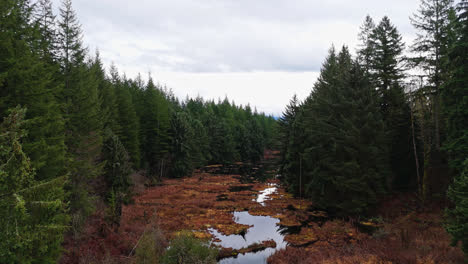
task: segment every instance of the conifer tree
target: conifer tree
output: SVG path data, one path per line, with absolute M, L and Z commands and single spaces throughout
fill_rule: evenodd
M 446 210 L 447 219 L 446 228 L 448 233 L 450 233 L 452 237 L 452 243 L 455 247 L 460 240 L 462 243 L 462 249 L 465 255 L 468 260 L 468 159 L 466 159 L 463 165 L 463 170 L 460 175 L 457 175 L 454 180 L 448 191 L 447 196 L 454 204 L 454 207 Z
M 112 83 L 116 98 L 116 121 L 118 128 L 115 132 L 127 150 L 134 167 L 138 168 L 140 164 L 140 154 L 139 121 L 134 106 L 130 90 L 131 88 L 129 82 L 120 78 L 115 67 L 111 67 L 111 71 Z
M 193 164 L 192 162 L 193 158 L 191 155 L 192 151 L 190 141 L 193 140 L 193 132 L 190 126 L 191 121 L 189 119 L 190 117 L 184 111 L 180 111 L 173 114 L 171 121 L 172 146 L 171 157 L 172 155 L 171 173 L 172 177 L 182 177 L 190 175 L 193 168 Z
M 160 90 L 156 87 L 151 77 L 143 94 L 144 111 L 141 116 L 142 148 L 144 155 L 145 163 L 149 173 L 150 177 L 161 177 L 164 172 L 165 165 L 170 144 L 170 137 L 169 133 L 170 127 L 170 123 L 168 103 Z
M 449 157 L 449 163 L 458 175 L 463 169 L 463 163 L 468 155 L 468 129 L 466 123 L 468 116 L 468 48 L 466 44 L 468 41 L 468 1 L 463 1 L 458 5 L 459 13 L 455 29 L 456 40 L 451 49 L 448 56 L 449 64 L 450 78 L 447 82 L 442 91 L 442 97 L 444 112 L 446 118 L 447 138 L 443 147 L 447 150 Z
M 286 157 L 290 147 L 291 135 L 293 131 L 293 125 L 297 116 L 299 106 L 299 102 L 297 96 L 298 95 L 294 95 L 290 101 L 282 115 L 279 119 L 278 124 L 278 140 L 280 143 L 280 150 L 281 156 L 279 174 L 283 175 L 285 170 L 284 168 L 287 161 Z
M 41 60 L 40 54 L 31 43 L 37 41 L 34 27 L 29 23 L 32 19 L 32 7 L 28 6 L 28 1 L 11 1 L 2 6 L 0 38 L 1 53 L 0 68 L 0 116 L 4 116 L 7 109 L 20 104 L 29 108 L 26 118 L 30 121 L 25 125 L 29 132 L 24 142 L 25 151 L 31 159 L 36 172 L 37 179 L 49 179 L 65 175 L 66 152 L 64 141 L 64 121 L 61 114 L 59 105 L 55 97 L 55 92 L 59 88 L 54 80 L 53 72 L 47 63 Z
M 370 59 L 370 81 L 376 88 L 380 98 L 379 101 L 381 114 L 386 126 L 387 136 L 387 144 L 390 144 L 390 162 L 393 174 L 389 184 L 393 184 L 396 188 L 406 188 L 414 185 L 415 165 L 413 151 L 411 141 L 411 136 L 410 110 L 402 82 L 403 82 L 404 73 L 403 63 L 404 59 L 402 55 L 404 48 L 404 44 L 401 36 L 396 28 L 390 21 L 388 17 L 383 17 L 371 34 L 369 43 L 374 51 Z
M 114 133 L 118 133 L 120 129 L 117 119 L 118 117 L 118 110 L 116 94 L 116 88 L 114 82 L 113 68 L 111 65 L 111 79 L 107 78 L 100 56 L 99 51 L 96 51 L 95 57 L 91 64 L 90 70 L 93 77 L 97 82 L 98 94 L 99 98 L 100 112 L 99 118 L 103 128 L 110 128 Z M 118 79 L 118 73 L 116 73 L 117 77 Z
M 118 223 L 121 215 L 121 204 L 130 201 L 131 195 L 130 188 L 132 184 L 130 177 L 132 170 L 130 159 L 126 149 L 120 141 L 117 135 L 115 135 L 109 127 L 105 131 L 103 147 L 103 160 L 105 161 L 104 174 L 107 183 L 106 194 L 107 195 L 110 207 L 110 217 L 113 222 Z
M 434 145 L 434 150 L 439 151 L 441 144 L 441 128 L 440 91 L 446 75 L 444 64 L 446 64 L 449 45 L 448 40 L 449 20 L 449 16 L 453 6 L 453 0 L 421 0 L 420 7 L 417 13 L 411 18 L 411 22 L 418 31 L 416 39 L 412 47 L 412 51 L 416 52 L 419 56 L 414 59 L 415 64 L 420 67 L 423 71 L 428 83 L 425 87 L 424 96 L 431 96 L 433 122 L 434 128 L 433 142 L 429 143 Z
M 0 249 L 0 257 L 4 263 L 51 263 L 56 262 L 61 253 L 61 244 L 68 219 L 65 210 L 63 184 L 67 177 L 61 177 L 46 181 L 38 181 L 34 179 L 35 171 L 30 160 L 24 152 L 21 144 L 26 132 L 23 128 L 26 110 L 17 107 L 6 117 L 0 127 Z
M 358 53 L 358 58 L 360 62 L 363 66 L 367 74 L 370 74 L 372 67 L 371 58 L 373 57 L 375 50 L 374 44 L 371 38 L 371 36 L 376 27 L 374 22 L 372 18 L 368 15 L 367 15 L 363 24 L 360 28 L 359 36 L 359 41 L 361 42 L 359 46 Z
M 306 144 L 303 156 L 304 190 L 305 194 L 313 200 L 317 206 L 341 215 L 362 214 L 366 212 L 368 207 L 376 203 L 379 196 L 385 192 L 386 168 L 386 158 L 384 125 L 378 110 L 378 98 L 374 92 L 363 70 L 352 60 L 348 50 L 344 47 L 337 57 L 332 49 L 322 69 L 321 75 L 304 109 L 306 116 L 305 122 Z
M 60 12 L 61 19 L 59 22 L 60 58 L 64 87 L 62 99 L 65 103 L 65 116 L 67 120 L 67 133 L 66 143 L 70 153 L 72 161 L 70 165 L 71 172 L 70 185 L 70 204 L 74 218 L 73 224 L 78 227 L 93 210 L 92 201 L 90 194 L 91 188 L 88 183 L 91 179 L 95 178 L 101 174 L 103 164 L 99 164 L 98 160 L 101 153 L 102 143 L 102 125 L 100 117 L 101 109 L 98 88 L 99 83 L 91 68 L 92 61 L 85 63 L 86 50 L 82 44 L 82 33 L 70 0 L 64 0 Z
M 53 9 L 51 0 L 38 0 L 35 6 L 34 19 L 36 25 L 38 29 L 38 44 L 40 52 L 41 57 L 45 60 L 50 63 L 55 63 L 58 57 L 58 39 L 56 25 L 56 17 L 53 13 Z

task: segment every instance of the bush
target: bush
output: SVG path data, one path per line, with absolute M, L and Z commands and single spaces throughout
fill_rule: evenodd
M 176 238 L 171 241 L 169 248 L 164 255 L 162 259 L 161 263 L 168 264 L 207 264 L 216 263 L 216 259 L 218 252 L 218 250 L 210 246 L 208 242 L 206 242 L 196 239 L 190 231 L 182 231 Z
M 142 237 L 135 252 L 135 263 L 142 264 L 155 264 L 160 263 L 159 261 L 165 249 L 166 245 L 166 240 L 164 236 L 160 230 L 156 228 L 154 228 L 145 232 Z

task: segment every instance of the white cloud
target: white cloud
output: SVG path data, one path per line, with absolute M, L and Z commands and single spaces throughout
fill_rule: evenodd
M 130 77 L 151 71 L 158 81 L 166 84 L 182 97 L 195 92 L 207 98 L 227 97 L 245 105 L 247 99 L 260 110 L 277 114 L 282 110 L 294 92 L 305 97 L 314 83 L 318 71 L 332 43 L 338 47 L 346 43 L 353 52 L 357 43 L 357 33 L 364 18 L 368 13 L 377 20 L 387 14 L 403 35 L 409 45 L 414 33 L 408 18 L 417 8 L 419 0 L 395 0 L 391 1 L 347 0 L 194 0 L 74 0 L 74 5 L 85 34 L 85 42 L 93 50 L 98 47 L 106 65 L 113 62 Z M 58 6 L 60 0 L 54 0 Z

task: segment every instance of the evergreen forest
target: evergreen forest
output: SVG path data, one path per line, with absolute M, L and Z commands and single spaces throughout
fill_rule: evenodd
M 259 111 L 254 106 L 237 104 L 229 99 L 177 98 L 171 89 L 159 83 L 152 75 L 128 77 L 113 64 L 106 69 L 98 51 L 92 53 L 83 42 L 83 32 L 71 0 L 63 0 L 56 15 L 51 0 L 1 0 L 0 8 L 0 263 L 104 263 L 103 259 L 89 261 L 84 258 L 81 249 L 92 225 L 99 219 L 103 239 L 118 240 L 111 236 L 123 231 L 124 213 L 143 199 L 137 189 L 170 188 L 173 184 L 199 186 L 210 177 L 205 172 L 224 166 L 249 166 L 250 171 L 263 167 L 268 160 L 267 153 L 276 152 L 272 181 L 285 189 L 283 196 L 301 203 L 296 207 L 293 201 L 280 206 L 294 209 L 294 217 L 282 211 L 280 219 L 298 217 L 302 205 L 310 202 L 308 212 L 326 212 L 327 219 L 352 223 L 373 218 L 381 205 L 395 196 L 414 195 L 419 208 L 442 208 L 443 217 L 438 225 L 447 233 L 453 247 L 460 249 L 468 256 L 468 0 L 420 0 L 420 7 L 408 21 L 418 31 L 413 43 L 404 43 L 398 29 L 387 15 L 377 22 L 368 14 L 360 28 L 358 48 L 331 46 L 321 68 L 319 77 L 306 98 L 293 97 L 279 118 Z M 147 228 L 140 235 L 128 235 L 131 245 L 119 246 L 126 258 L 105 263 L 213 263 L 222 258 L 213 247 L 184 232 L 180 235 Z M 309 262 L 293 261 L 294 257 L 308 255 L 307 251 L 287 252 L 277 258 L 286 258 L 285 262 L 269 259 L 267 263 L 323 263 L 316 259 Z M 225 184 L 215 177 L 205 194 L 216 193 L 216 188 L 236 185 L 225 175 Z M 196 198 L 196 204 L 207 214 L 216 207 L 202 198 Z M 233 211 L 255 208 L 250 197 L 240 205 L 235 205 Z M 181 191 L 167 191 L 165 200 L 177 194 L 188 199 L 195 197 Z M 183 228 L 198 231 L 199 224 L 191 217 L 190 224 Z M 216 201 L 236 201 L 236 197 L 217 195 Z M 391 258 L 381 258 L 389 262 L 367 262 L 372 263 L 405 263 Z M 407 229 L 401 229 L 401 241 L 407 241 Z M 117 254 L 115 250 L 100 250 L 102 254 Z M 173 202 L 172 210 L 186 210 Z M 162 242 L 163 233 L 173 241 Z M 151 221 L 144 210 L 145 224 Z M 159 219 L 161 228 L 170 225 Z M 267 209 L 255 215 L 268 215 Z M 363 263 L 350 261 L 324 263 Z M 246 188 L 242 179 L 237 187 Z M 189 217 L 197 212 L 182 212 Z M 417 263 L 456 263 L 456 262 L 422 262 Z

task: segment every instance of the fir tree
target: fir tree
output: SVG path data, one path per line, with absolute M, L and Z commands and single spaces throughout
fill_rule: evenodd
M 118 113 L 117 119 L 120 130 L 118 133 L 120 139 L 127 150 L 129 154 L 131 160 L 135 168 L 139 167 L 140 161 L 140 152 L 139 123 L 137 115 L 133 104 L 129 86 L 128 82 L 117 81 L 113 81 L 116 94 L 118 110 L 117 115 Z
M 416 40 L 411 49 L 420 55 L 414 59 L 416 65 L 420 67 L 423 71 L 428 83 L 425 88 L 424 94 L 431 97 L 432 109 L 434 128 L 433 142 L 429 143 L 434 145 L 435 151 L 439 151 L 441 144 L 441 128 L 440 91 L 446 75 L 445 67 L 449 45 L 448 40 L 449 20 L 449 16 L 453 6 L 453 0 L 422 0 L 419 8 L 418 13 L 414 14 L 411 20 L 414 27 L 419 30 Z
M 27 1 L 13 1 L 8 5 L 2 5 L 1 10 L 7 12 L 1 16 L 2 20 L 0 33 L 1 39 L 0 44 L 1 48 L 0 73 L 0 116 L 4 116 L 7 109 L 20 104 L 29 108 L 26 118 L 30 121 L 26 124 L 29 133 L 24 142 L 25 151 L 32 161 L 33 165 L 37 172 L 37 179 L 49 179 L 65 175 L 66 152 L 64 141 L 64 121 L 55 94 L 59 87 L 54 80 L 52 67 L 40 59 L 40 53 L 29 44 L 35 41 L 35 28 L 28 22 L 32 20 L 32 10 Z
M 446 228 L 447 232 L 451 234 L 452 238 L 452 243 L 455 247 L 460 240 L 462 243 L 462 249 L 466 256 L 468 261 L 468 160 L 467 158 L 463 164 L 464 168 L 461 174 L 456 176 L 453 182 L 448 191 L 447 196 L 453 203 L 454 207 L 446 210 L 447 219 Z
M 458 20 L 455 28 L 456 40 L 451 49 L 448 57 L 449 63 L 450 78 L 447 82 L 442 91 L 442 97 L 444 113 L 446 118 L 447 138 L 443 147 L 447 150 L 449 157 L 449 163 L 456 173 L 460 173 L 463 169 L 463 163 L 468 155 L 468 131 L 466 123 L 468 116 L 468 48 L 466 44 L 468 41 L 468 1 L 462 1 L 458 7 L 459 11 Z
M 387 152 L 385 148 L 385 139 L 384 124 L 378 111 L 378 99 L 363 71 L 351 58 L 348 49 L 344 48 L 336 57 L 332 52 L 327 59 L 313 93 L 304 110 L 308 113 L 305 125 L 308 143 L 304 155 L 304 159 L 308 165 L 304 168 L 305 180 L 305 193 L 315 201 L 318 206 L 339 214 L 364 214 L 368 207 L 376 203 L 378 198 L 385 190 Z
M 105 132 L 105 138 L 103 146 L 103 160 L 105 161 L 104 174 L 107 184 L 106 189 L 110 207 L 110 220 L 116 223 L 119 223 L 121 213 L 122 203 L 130 202 L 131 196 L 130 188 L 132 184 L 130 177 L 132 170 L 130 159 L 125 148 L 117 136 L 108 127 Z
M 64 86 L 62 99 L 65 103 L 65 112 L 67 132 L 66 143 L 70 153 L 72 161 L 70 165 L 71 173 L 70 186 L 70 204 L 74 217 L 74 224 L 77 228 L 93 210 L 92 201 L 90 194 L 91 189 L 88 183 L 91 179 L 95 178 L 101 174 L 103 164 L 99 164 L 98 160 L 101 153 L 102 143 L 102 125 L 100 116 L 101 110 L 98 88 L 99 82 L 92 70 L 92 61 L 85 63 L 86 50 L 82 44 L 82 33 L 70 0 L 65 0 L 60 10 L 61 19 L 59 23 L 60 57 Z
M 404 76 L 403 69 L 403 58 L 402 53 L 404 49 L 404 44 L 401 36 L 396 28 L 387 17 L 383 17 L 370 36 L 370 44 L 373 48 L 374 52 L 370 59 L 370 81 L 376 88 L 380 98 L 379 100 L 381 115 L 386 125 L 387 137 L 387 144 L 390 144 L 390 162 L 393 173 L 392 179 L 388 182 L 399 188 L 405 188 L 413 186 L 415 172 L 413 151 L 411 143 L 411 136 L 410 110 L 402 82 Z
M 150 77 L 146 89 L 143 93 L 144 112 L 142 114 L 141 118 L 142 146 L 146 166 L 148 170 L 150 177 L 161 177 L 164 172 L 164 168 L 170 144 L 170 134 L 169 136 L 170 123 L 168 103 L 161 92 L 154 84 Z
M 371 58 L 373 57 L 375 50 L 374 44 L 371 38 L 376 26 L 372 18 L 368 15 L 367 15 L 363 24 L 360 29 L 359 35 L 359 39 L 360 43 L 358 51 L 358 58 L 360 62 L 363 66 L 367 74 L 369 74 L 371 69 Z
M 171 171 L 172 171 L 171 175 L 174 177 L 182 177 L 190 175 L 191 171 L 193 170 L 193 166 L 191 153 L 192 153 L 190 141 L 193 140 L 193 132 L 190 126 L 191 121 L 188 119 L 190 118 L 185 112 L 181 111 L 182 112 L 176 112 L 171 119 L 171 123 L 172 145 L 173 148 L 171 152 L 172 158 Z
M 34 181 L 35 171 L 30 160 L 22 149 L 21 141 L 26 133 L 24 126 L 25 110 L 18 107 L 11 111 L 10 115 L 6 117 L 0 127 L 0 249 L 0 257 L 4 263 L 51 263 L 56 262 L 61 253 L 61 245 L 68 220 L 65 210 L 63 184 L 67 177 L 62 177 L 47 181 Z
M 51 0 L 39 0 L 35 6 L 34 19 L 37 26 L 39 30 L 38 42 L 41 57 L 45 60 L 50 63 L 56 61 L 58 57 L 58 37 L 56 27 L 56 17 L 53 13 L 53 9 Z

